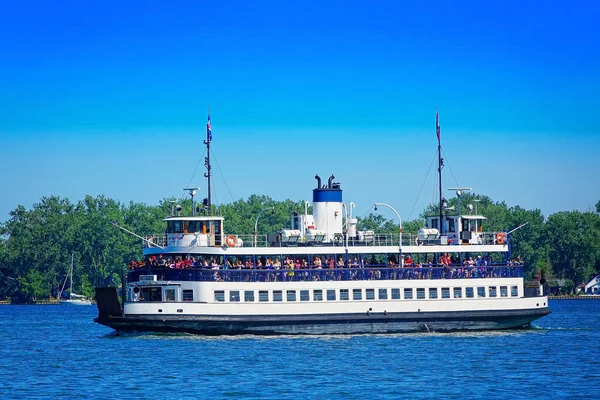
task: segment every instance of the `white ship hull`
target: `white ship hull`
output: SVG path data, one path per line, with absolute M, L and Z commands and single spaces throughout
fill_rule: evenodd
M 257 334 L 346 334 L 412 332 L 437 332 L 512 329 L 528 326 L 531 322 L 548 314 L 547 297 L 522 297 L 521 289 L 512 297 L 490 297 L 420 299 L 352 300 L 328 300 L 286 301 L 274 302 L 270 291 L 268 301 L 236 302 L 214 302 L 214 290 L 226 292 L 249 289 L 256 293 L 264 289 L 269 291 L 306 290 L 311 294 L 315 290 L 335 290 L 338 295 L 342 289 L 373 288 L 375 293 L 381 289 L 396 288 L 403 294 L 405 289 L 423 289 L 427 295 L 431 289 L 440 294 L 444 288 L 453 294 L 455 288 L 461 288 L 461 296 L 465 296 L 468 287 L 493 287 L 522 285 L 521 278 L 498 278 L 494 279 L 470 279 L 403 281 L 383 280 L 379 281 L 231 283 L 179 282 L 178 286 L 189 288 L 193 287 L 201 294 L 198 302 L 129 301 L 125 303 L 122 314 L 104 312 L 99 300 L 100 315 L 95 321 L 121 332 L 145 331 L 166 332 L 184 332 L 210 335 Z

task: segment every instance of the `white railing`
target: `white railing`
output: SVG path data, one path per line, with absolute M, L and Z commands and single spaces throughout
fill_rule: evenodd
M 460 239 L 456 233 L 447 235 L 445 244 L 439 238 L 433 239 L 419 240 L 416 234 L 402 233 L 402 246 L 427 246 L 444 244 L 451 245 L 467 244 L 488 245 L 501 245 L 506 244 L 506 237 L 503 232 L 472 232 L 477 234 L 477 238 L 474 242 L 468 243 Z M 254 247 L 262 247 L 306 246 L 309 245 L 319 246 L 330 245 L 343 247 L 346 243 L 346 239 L 342 234 L 331 243 L 320 243 L 299 241 L 298 243 L 284 243 L 277 241 L 269 242 L 268 235 L 260 235 L 246 234 L 240 235 L 226 234 L 220 245 L 225 245 L 227 236 L 231 236 L 235 237 L 237 243 L 241 243 L 243 248 Z M 398 246 L 400 234 L 396 233 L 386 233 L 382 234 L 375 234 L 363 237 L 363 241 L 355 237 L 348 237 L 347 242 L 349 247 L 360 246 Z M 162 247 L 167 247 L 167 237 L 163 234 L 145 236 L 143 242 L 143 248 Z

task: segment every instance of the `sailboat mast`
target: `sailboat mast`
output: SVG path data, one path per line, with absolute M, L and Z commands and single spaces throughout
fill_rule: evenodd
M 440 222 L 439 226 L 440 230 L 440 234 L 443 234 L 443 208 L 442 185 L 442 174 L 443 160 L 441 156 L 441 146 L 440 133 L 439 116 L 437 108 L 436 110 L 436 133 L 438 141 L 438 170 L 439 192 L 439 220 Z
M 69 276 L 70 274 L 70 284 L 69 297 L 70 301 L 72 297 L 73 285 L 73 267 L 74 257 L 74 253 L 72 253 L 72 257 L 70 269 Z
M 210 105 L 208 108 L 208 117 L 206 133 L 206 140 L 203 141 L 206 146 L 207 154 L 205 160 L 205 166 L 207 171 L 204 175 L 207 179 L 207 186 L 208 184 L 207 195 L 208 197 L 205 199 L 206 215 L 211 215 L 211 175 L 210 152 L 210 144 L 212 140 L 211 120 L 210 115 Z

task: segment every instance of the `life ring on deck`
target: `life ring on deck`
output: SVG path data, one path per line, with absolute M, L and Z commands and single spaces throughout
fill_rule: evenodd
M 225 242 L 228 247 L 233 247 L 235 246 L 237 241 L 235 237 L 236 236 L 230 235 L 228 236 L 227 237 Z
M 506 239 L 506 235 L 503 233 L 498 233 L 496 236 L 496 240 L 497 244 L 504 244 L 504 243 Z

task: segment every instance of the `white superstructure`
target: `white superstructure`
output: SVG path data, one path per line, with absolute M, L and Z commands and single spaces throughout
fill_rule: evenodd
M 356 220 L 345 213 L 340 183 L 333 183 L 333 174 L 325 186 L 317 176 L 318 185 L 313 191 L 312 215 L 308 214 L 309 203 L 304 213 L 291 216 L 291 226 L 278 232 L 274 241 L 267 240 L 267 236 L 226 234 L 224 218 L 202 216 L 166 218 L 166 235 L 148 235 L 144 241 L 144 262 L 131 266 L 125 289 L 125 299 L 122 309 L 100 289 L 98 322 L 119 330 L 185 331 L 208 334 L 339 333 L 504 329 L 524 326 L 549 312 L 542 285 L 525 288 L 522 276 L 522 265 L 513 263 L 508 256 L 510 235 L 503 232 L 485 232 L 483 228 L 484 216 L 446 216 L 449 231 L 438 231 L 439 222 L 432 216 L 427 225 L 415 235 L 404 233 L 401 242 L 399 234 L 379 234 L 358 229 Z

